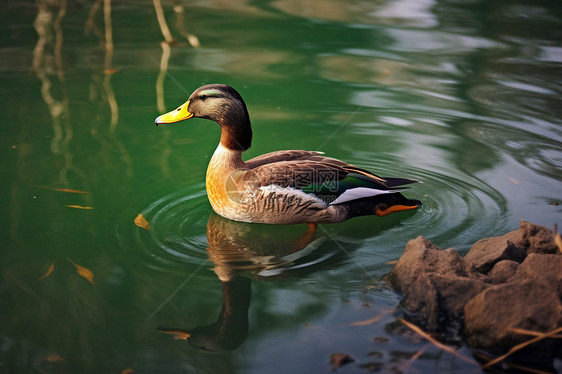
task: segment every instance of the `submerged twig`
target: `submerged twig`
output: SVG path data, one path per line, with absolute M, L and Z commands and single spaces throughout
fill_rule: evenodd
M 540 332 L 529 330 L 518 328 L 516 328 L 510 327 L 505 330 L 520 334 L 525 335 L 540 337 L 544 336 L 546 334 Z M 554 338 L 558 339 L 562 338 L 562 335 L 555 335 L 548 337 L 550 338 Z
M 399 321 L 412 330 L 439 348 L 465 361 L 474 364 L 478 364 L 474 360 L 459 353 L 458 351 L 451 347 L 439 342 L 429 334 L 427 333 L 417 326 L 401 318 L 398 318 Z
M 487 368 L 496 364 L 502 361 L 511 355 L 524 348 L 541 340 L 552 337 L 562 331 L 562 326 L 549 332 L 543 334 L 513 347 L 505 354 L 489 362 L 482 366 L 483 369 Z

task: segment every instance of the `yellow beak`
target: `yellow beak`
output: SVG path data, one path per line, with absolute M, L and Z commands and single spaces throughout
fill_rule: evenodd
M 167 113 L 163 114 L 156 118 L 155 123 L 156 125 L 163 124 L 168 124 L 177 122 L 189 119 L 189 118 L 193 117 L 193 113 L 188 112 L 188 108 L 190 101 L 189 100 L 176 109 Z

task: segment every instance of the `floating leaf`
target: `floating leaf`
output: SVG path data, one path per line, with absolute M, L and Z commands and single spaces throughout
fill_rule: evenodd
M 42 280 L 51 275 L 55 269 L 55 263 L 53 262 L 48 268 L 44 275 L 39 278 L 38 280 Z
M 112 68 L 104 70 L 104 74 L 109 75 L 113 74 L 119 71 L 120 70 L 115 68 Z
M 397 260 L 390 260 L 392 261 L 388 261 L 384 264 L 393 265 L 395 264 L 399 261 Z
M 121 374 L 130 374 L 134 372 L 135 371 L 131 368 L 125 368 L 127 369 L 123 369 L 121 372 Z
M 174 339 L 177 340 L 185 340 L 187 341 L 191 336 L 192 335 L 188 332 L 180 330 L 168 329 L 159 328 L 159 331 L 163 333 L 173 335 Z
M 53 362 L 59 362 L 64 361 L 65 358 L 64 357 L 59 355 L 54 354 L 52 355 L 48 355 L 44 357 L 43 356 L 43 361 L 52 363 Z
M 94 279 L 94 275 L 92 271 L 87 268 L 82 266 L 75 263 L 69 258 L 67 256 L 68 261 L 74 265 L 79 275 L 86 279 L 87 280 L 93 285 L 95 284 Z
M 134 220 L 135 225 L 149 231 L 151 227 L 149 222 L 141 215 L 143 214 L 138 214 L 136 218 Z
M 64 188 L 56 188 L 44 186 L 37 186 L 37 187 L 54 191 L 70 193 L 81 194 L 87 194 L 90 192 L 80 190 Z
M 91 210 L 95 208 L 88 206 L 72 205 L 65 205 L 65 207 L 67 207 L 76 209 Z

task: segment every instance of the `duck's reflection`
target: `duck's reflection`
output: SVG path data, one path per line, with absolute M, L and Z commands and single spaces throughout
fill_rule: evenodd
M 234 350 L 240 346 L 245 340 L 248 334 L 248 328 L 249 324 L 248 317 L 251 295 L 251 282 L 249 278 L 243 277 L 238 277 L 227 282 L 222 282 L 223 300 L 223 304 L 221 312 L 216 322 L 210 325 L 197 327 L 191 330 L 186 330 L 171 328 L 160 328 L 159 331 L 174 335 L 176 339 L 185 339 L 193 346 L 201 350 L 213 352 L 230 351 Z
M 210 218 L 207 225 L 208 251 L 210 260 L 215 264 L 214 271 L 222 282 L 227 282 L 242 274 L 250 274 L 260 277 L 279 275 L 295 270 L 301 265 L 308 265 L 314 255 L 315 250 L 326 238 L 316 231 L 316 226 L 308 226 L 308 230 L 304 231 L 305 225 L 293 225 L 287 226 L 241 223 L 225 219 L 213 213 Z
M 279 226 L 241 223 L 225 219 L 212 213 L 207 225 L 208 250 L 209 258 L 214 264 L 214 271 L 222 282 L 223 292 L 223 306 L 217 321 L 211 325 L 198 327 L 191 330 L 171 329 L 159 329 L 163 332 L 173 334 L 180 339 L 185 339 L 196 348 L 209 351 L 225 351 L 234 350 L 242 344 L 248 335 L 248 313 L 251 297 L 251 281 L 248 275 L 260 277 L 279 276 L 290 273 L 315 264 L 331 256 L 316 252 L 321 243 L 326 240 L 326 236 L 316 231 L 314 226 L 309 226 L 307 230 L 305 225 Z

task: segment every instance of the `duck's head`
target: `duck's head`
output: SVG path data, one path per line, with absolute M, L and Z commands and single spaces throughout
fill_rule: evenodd
M 186 120 L 193 117 L 209 119 L 219 124 L 222 130 L 221 137 L 221 144 L 230 149 L 244 151 L 251 147 L 252 132 L 250 121 L 246 106 L 242 98 L 238 92 L 230 86 L 221 84 L 209 84 L 201 87 L 194 91 L 186 102 L 174 110 L 158 117 L 155 121 L 155 125 L 164 124 L 168 124 Z

